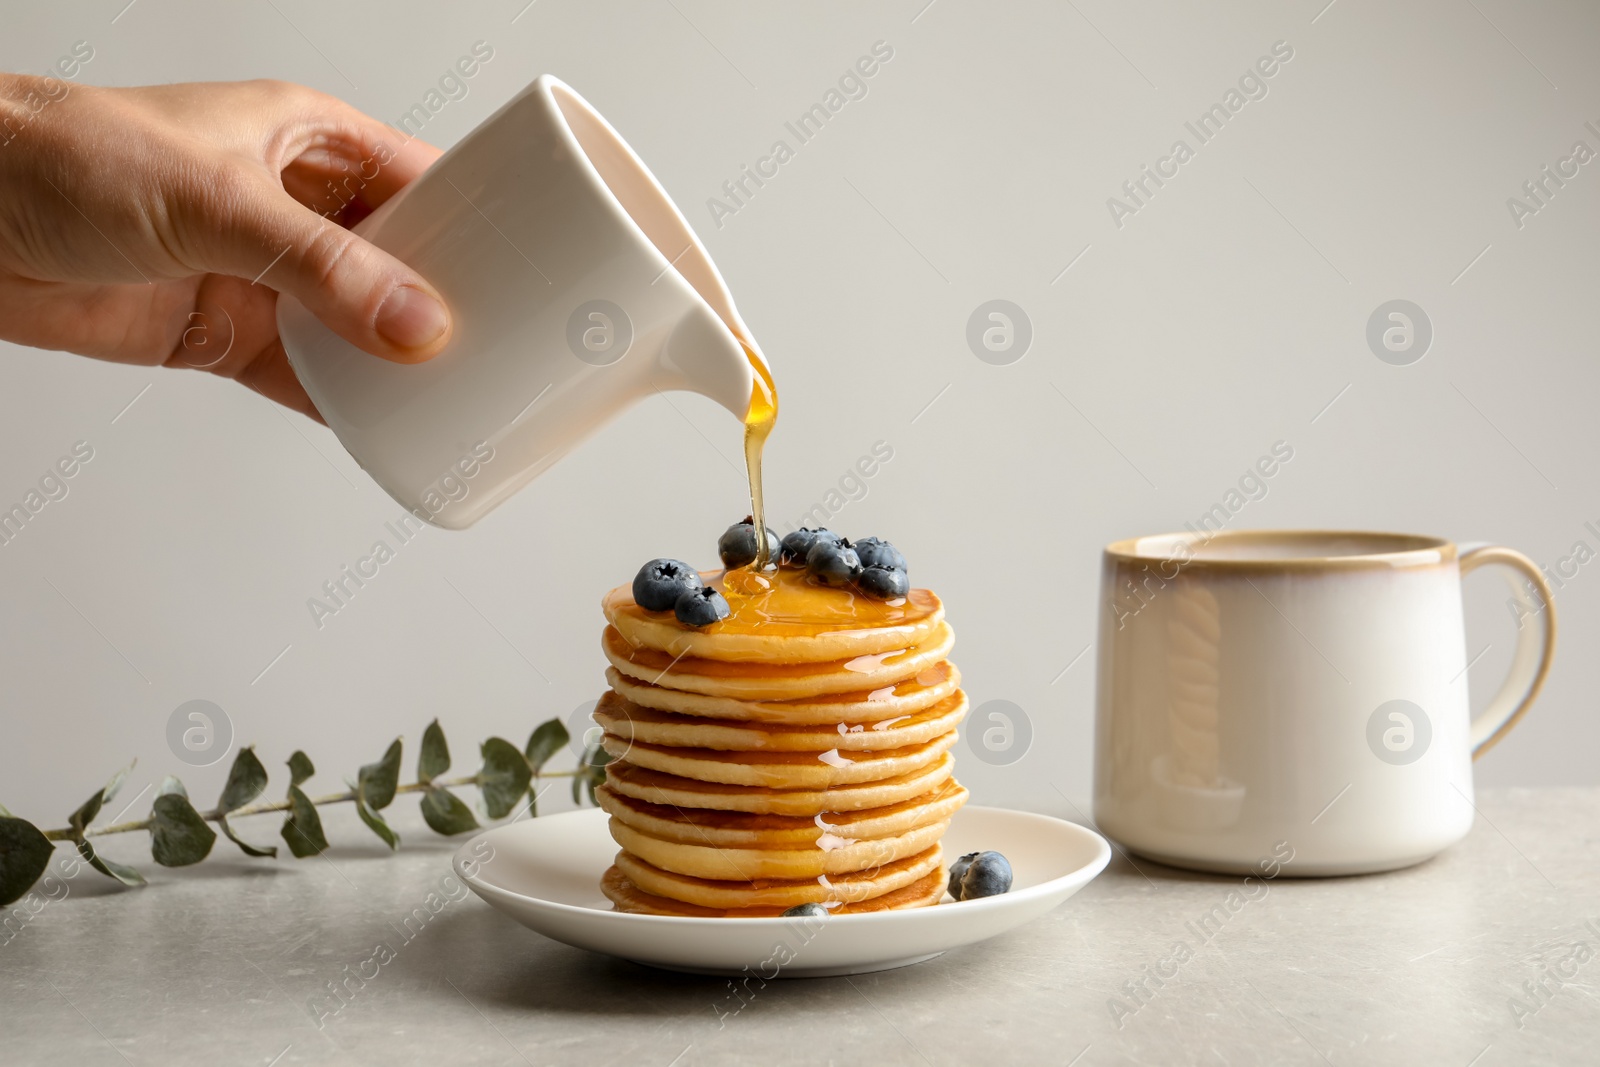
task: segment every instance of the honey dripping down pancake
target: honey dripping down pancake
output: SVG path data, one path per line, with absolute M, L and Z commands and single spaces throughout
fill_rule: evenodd
M 613 689 L 603 694 L 593 713 L 594 720 L 608 732 L 624 740 L 688 748 L 798 752 L 818 752 L 834 748 L 846 751 L 873 751 L 906 747 L 931 741 L 955 728 L 968 712 L 965 695 L 957 690 L 927 707 L 862 722 L 840 721 L 818 723 L 765 721 L 753 727 L 739 721 L 727 721 L 643 707 Z
M 785 700 L 826 695 L 866 694 L 910 680 L 944 660 L 954 642 L 951 628 L 942 622 L 925 644 L 830 661 L 774 662 L 731 661 L 669 653 L 644 646 L 629 646 L 615 628 L 606 628 L 601 646 L 612 666 L 627 677 L 686 692 L 745 700 Z
M 777 815 L 829 818 L 833 814 L 866 810 L 913 800 L 951 780 L 955 760 L 948 752 L 930 766 L 896 778 L 861 784 L 809 790 L 787 790 L 703 782 L 639 768 L 624 759 L 607 764 L 607 785 L 620 794 L 664 806 Z
M 848 726 L 886 722 L 919 712 L 957 692 L 961 675 L 948 659 L 901 682 L 864 693 L 831 694 L 783 701 L 750 701 L 687 693 L 626 677 L 613 667 L 605 675 L 613 691 L 640 707 L 703 718 L 774 724 Z
M 903 557 L 890 545 L 869 538 L 856 548 L 830 534 L 805 531 L 818 547 L 785 539 L 782 565 L 764 571 L 755 555 L 766 541 L 753 518 L 728 530 L 718 548 L 729 569 L 701 572 L 675 560 L 652 560 L 630 586 L 614 588 L 602 601 L 608 684 L 594 714 L 610 764 L 595 795 L 620 851 L 601 888 L 616 909 L 649 914 L 719 917 L 771 917 L 798 905 L 819 905 L 835 914 L 920 907 L 939 903 L 946 882 L 940 841 L 968 794 L 952 777 L 954 746 L 969 704 L 948 656 L 954 638 L 937 595 L 908 585 Z
M 600 807 L 615 818 L 659 839 L 734 848 L 781 848 L 820 847 L 824 843 L 891 837 L 936 821 L 948 820 L 967 801 L 967 790 L 948 778 L 939 785 L 911 799 L 878 807 L 809 816 L 798 816 L 696 808 L 652 803 L 621 793 L 609 784 L 600 786 L 595 796 Z

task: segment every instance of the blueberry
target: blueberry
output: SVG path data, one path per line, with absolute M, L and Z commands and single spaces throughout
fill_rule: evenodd
M 727 617 L 731 610 L 725 598 L 712 587 L 702 586 L 697 589 L 684 591 L 674 606 L 675 615 L 680 622 L 689 627 L 704 627 Z
M 908 569 L 906 560 L 902 553 L 890 543 L 874 536 L 855 541 L 853 546 L 856 550 L 864 567 L 880 567 L 904 571 Z
M 701 588 L 703 584 L 698 572 L 685 562 L 660 557 L 649 562 L 639 571 L 632 585 L 633 597 L 639 606 L 650 611 L 671 611 L 683 593 Z
M 952 863 L 949 870 L 948 891 L 951 897 L 957 900 L 961 899 L 960 883 L 962 878 L 971 864 L 980 853 L 975 852 L 964 855 Z
M 846 540 L 841 539 L 838 543 L 823 541 L 816 541 L 807 554 L 806 564 L 809 574 L 822 584 L 834 587 L 848 586 L 861 572 L 861 563 L 856 553 Z
M 890 600 L 906 596 L 910 588 L 909 577 L 904 569 L 868 565 L 863 569 L 856 579 L 857 587 L 863 594 L 881 600 Z
M 781 561 L 785 564 L 795 566 L 804 566 L 811 547 L 818 541 L 825 541 L 837 544 L 843 539 L 825 528 L 806 528 L 802 527 L 786 535 L 781 541 Z
M 1010 890 L 1013 880 L 1013 874 L 1010 864 L 1000 852 L 986 851 L 976 855 L 967 862 L 968 857 L 964 857 L 957 864 L 964 863 L 957 888 L 961 891 L 955 895 L 958 900 L 971 900 L 1003 894 Z
M 789 908 L 782 913 L 782 917 L 827 917 L 829 913 L 828 909 L 819 903 L 809 902 Z
M 744 566 L 756 561 L 758 545 L 752 516 L 729 527 L 718 540 L 718 552 L 725 566 L 730 569 Z M 780 551 L 780 543 L 774 531 L 766 528 L 769 557 L 776 557 Z

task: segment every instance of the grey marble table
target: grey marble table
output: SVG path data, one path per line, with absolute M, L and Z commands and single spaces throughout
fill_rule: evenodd
M 1055 912 L 1013 933 L 910 968 L 862 976 L 773 982 L 733 1015 L 726 980 L 668 974 L 563 946 L 523 929 L 474 898 L 450 900 L 447 861 L 452 848 L 394 810 L 407 839 L 401 853 L 337 844 L 325 861 L 248 861 L 225 853 L 182 872 L 152 867 L 149 888 L 125 892 L 87 871 L 0 941 L 0 1064 L 563 1064 L 683 1067 L 700 1064 L 1250 1064 L 1468 1064 L 1593 1063 L 1600 1059 L 1600 849 L 1600 789 L 1487 791 L 1470 839 L 1432 862 L 1390 875 L 1319 881 L 1280 880 L 1233 911 L 1225 907 L 1239 880 L 1180 872 L 1118 855 L 1100 878 Z M 391 957 L 346 1003 L 327 992 L 382 947 Z M 346 811 L 327 816 L 332 840 L 360 843 L 363 832 Z M 440 893 L 440 912 L 425 925 L 401 923 L 431 893 Z M 133 841 L 109 854 L 137 858 Z

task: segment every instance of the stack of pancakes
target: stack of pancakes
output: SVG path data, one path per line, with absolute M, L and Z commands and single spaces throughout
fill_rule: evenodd
M 838 914 L 937 904 L 945 885 L 939 841 L 968 794 L 952 777 L 956 728 L 968 709 L 957 670 L 946 658 L 954 639 L 937 596 L 924 589 L 887 603 L 811 584 L 801 571 L 788 569 L 762 577 L 745 570 L 702 576 L 730 599 L 731 616 L 700 631 L 685 627 L 669 612 L 645 612 L 622 586 L 602 602 L 609 624 L 603 638 L 610 687 L 593 713 L 613 761 L 596 795 L 621 850 L 601 885 L 618 910 L 670 915 L 770 917 L 802 903 L 818 903 Z

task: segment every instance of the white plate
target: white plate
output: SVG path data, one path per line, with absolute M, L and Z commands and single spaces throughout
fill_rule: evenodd
M 607 829 L 607 814 L 593 809 L 540 817 L 489 830 L 468 842 L 454 855 L 455 870 L 478 896 L 532 930 L 567 944 L 661 968 L 698 973 L 804 977 L 861 973 L 909 965 L 1005 932 L 1051 910 L 1092 880 L 1108 863 L 1111 853 L 1107 841 L 1089 829 L 1047 816 L 994 808 L 966 807 L 957 814 L 942 844 L 948 860 L 971 851 L 996 850 L 1006 855 L 1014 870 L 1013 890 L 999 897 L 899 911 L 832 916 L 825 920 L 689 918 L 614 912 L 597 884 L 618 850 Z

